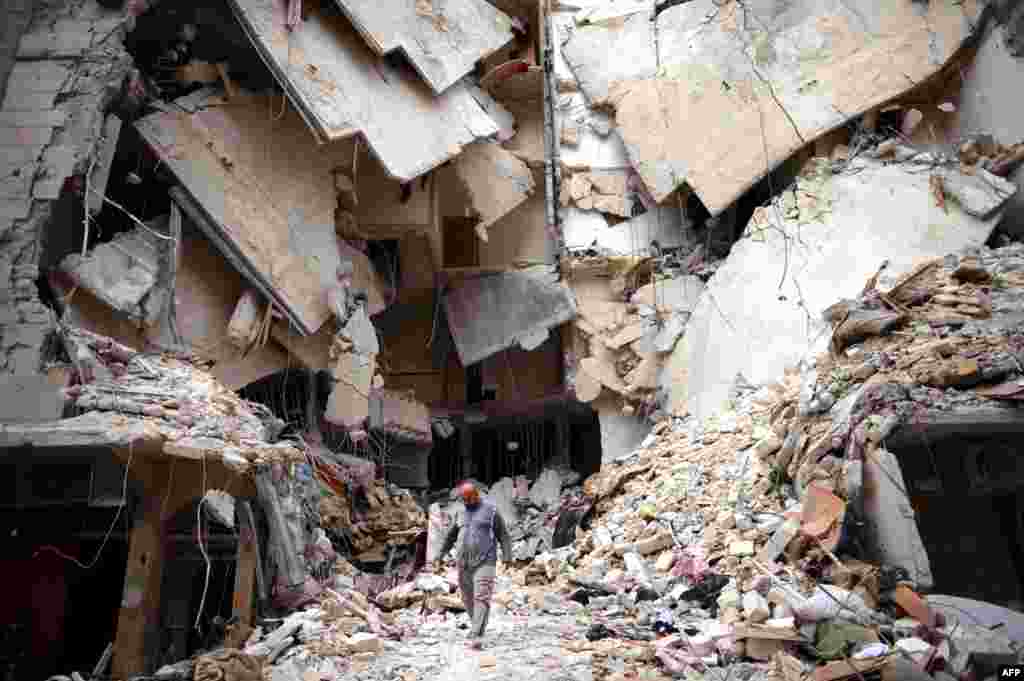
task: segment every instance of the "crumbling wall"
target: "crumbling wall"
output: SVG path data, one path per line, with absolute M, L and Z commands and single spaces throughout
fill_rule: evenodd
M 121 44 L 123 14 L 107 11 L 91 0 L 34 3 L 21 0 L 5 4 L 3 41 L 0 46 L 0 82 L 4 82 L 4 98 L 0 113 L 0 145 L 6 149 L 0 186 L 0 324 L 0 373 L 30 376 L 39 370 L 41 349 L 52 328 L 50 312 L 40 299 L 36 283 L 51 237 L 48 227 L 60 219 L 62 235 L 82 237 L 78 221 L 85 194 L 85 174 L 95 179 L 103 170 L 91 162 L 103 142 L 105 113 L 121 91 L 131 64 Z

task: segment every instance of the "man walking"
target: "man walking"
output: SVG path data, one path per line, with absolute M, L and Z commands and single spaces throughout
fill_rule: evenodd
M 501 543 L 503 560 L 507 562 L 511 559 L 511 541 L 505 522 L 492 502 L 481 500 L 480 493 L 472 482 L 463 482 L 457 490 L 465 505 L 463 542 L 457 560 L 459 584 L 465 609 L 471 620 L 470 648 L 482 649 L 481 640 L 488 622 L 490 603 L 496 581 L 497 543 Z M 440 568 L 441 560 L 456 543 L 461 527 L 456 523 L 449 531 L 441 551 L 435 562 L 435 568 Z

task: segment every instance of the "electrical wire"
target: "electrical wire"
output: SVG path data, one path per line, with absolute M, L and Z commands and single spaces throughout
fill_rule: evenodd
M 52 545 L 46 545 L 38 548 L 33 554 L 33 559 L 37 558 L 43 551 L 49 551 L 85 570 L 91 570 L 98 562 L 100 557 L 122 514 L 126 501 L 129 472 L 133 457 L 133 445 L 129 443 L 129 457 L 125 467 L 121 499 L 116 514 L 92 560 L 88 565 L 84 564 L 76 558 L 68 555 Z
M 202 495 L 197 506 L 197 542 L 206 564 L 206 570 L 203 590 L 194 626 L 196 632 L 200 631 L 199 625 L 204 609 L 209 585 L 211 569 L 211 562 L 203 542 L 201 519 L 202 505 L 206 498 L 207 477 L 206 466 L 206 457 L 204 453 L 202 460 Z

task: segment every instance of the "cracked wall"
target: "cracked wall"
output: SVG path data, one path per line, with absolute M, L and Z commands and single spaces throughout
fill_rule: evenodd
M 51 312 L 40 299 L 36 284 L 50 239 L 63 240 L 76 236 L 81 243 L 85 173 L 99 171 L 91 162 L 101 143 L 105 115 L 124 84 L 132 64 L 121 44 L 124 14 L 103 9 L 96 3 L 88 0 L 31 2 L 22 0 L 5 3 L 2 41 L 0 45 L 0 80 L 4 103 L 0 107 L 0 148 L 4 148 L 0 176 L 0 374 L 31 375 L 40 369 L 40 350 L 52 327 Z

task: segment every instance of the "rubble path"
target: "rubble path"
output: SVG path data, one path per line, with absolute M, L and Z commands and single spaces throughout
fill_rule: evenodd
M 534 611 L 524 615 L 505 610 L 495 602 L 481 652 L 466 647 L 468 629 L 459 629 L 457 624 L 469 622 L 465 614 L 444 617 L 413 614 L 418 608 L 405 611 L 400 615 L 401 623 L 410 627 L 417 633 L 399 642 L 387 642 L 383 652 L 371 660 L 365 670 L 351 674 L 349 678 L 365 681 L 394 680 L 477 681 L 487 679 L 566 681 L 588 681 L 592 678 L 591 655 L 586 653 L 573 656 L 562 649 L 562 645 L 566 640 L 584 638 L 587 627 L 568 615 L 556 615 Z M 511 585 L 506 582 L 500 588 L 512 589 Z

